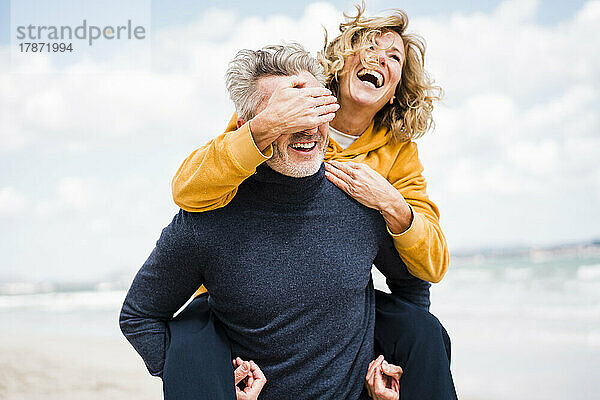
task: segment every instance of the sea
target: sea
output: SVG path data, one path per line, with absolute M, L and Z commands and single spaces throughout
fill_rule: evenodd
M 432 313 L 438 317 L 450 334 L 452 341 L 452 367 L 455 384 L 460 399 L 473 400 L 521 399 L 526 400 L 547 399 L 583 400 L 600 399 L 600 243 L 590 243 L 549 248 L 500 250 L 467 253 L 452 256 L 449 270 L 441 283 L 432 286 Z M 118 315 L 127 288 L 127 282 L 98 282 L 80 287 L 41 283 L 7 282 L 0 284 L 0 331 L 11 335 L 30 334 L 34 330 L 38 335 L 119 338 Z M 385 290 L 385 282 L 381 274 L 374 270 L 375 287 Z

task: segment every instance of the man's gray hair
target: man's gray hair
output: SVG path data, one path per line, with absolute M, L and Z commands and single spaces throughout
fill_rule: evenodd
M 259 79 L 266 76 L 290 76 L 305 71 L 310 72 L 320 83 L 325 84 L 324 70 L 320 63 L 297 42 L 284 45 L 270 45 L 256 51 L 246 49 L 239 51 L 229 65 L 226 75 L 226 83 L 231 99 L 235 106 L 238 117 L 246 120 L 253 119 L 255 111 L 260 103 L 264 98 L 264 93 L 256 89 L 256 84 Z

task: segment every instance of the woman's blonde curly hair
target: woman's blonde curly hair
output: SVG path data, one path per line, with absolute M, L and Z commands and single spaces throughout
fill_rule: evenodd
M 323 51 L 319 52 L 318 57 L 325 70 L 327 85 L 337 97 L 339 93 L 339 77 L 343 70 L 345 57 L 359 53 L 364 66 L 378 67 L 377 62 L 368 56 L 368 49 L 377 47 L 375 40 L 377 36 L 390 32 L 397 32 L 403 40 L 405 55 L 405 59 L 402 69 L 402 77 L 395 94 L 396 100 L 391 105 L 387 104 L 374 116 L 375 126 L 387 128 L 396 139 L 404 141 L 416 139 L 426 133 L 433 125 L 432 115 L 434 101 L 441 99 L 442 91 L 439 86 L 434 85 L 424 67 L 425 42 L 419 35 L 405 33 L 409 19 L 403 10 L 392 10 L 391 15 L 379 17 L 364 17 L 365 6 L 364 1 L 361 6 L 355 5 L 358 14 L 354 16 L 344 13 L 346 22 L 340 24 L 340 34 L 327 45 L 327 32 L 325 32 L 325 46 Z

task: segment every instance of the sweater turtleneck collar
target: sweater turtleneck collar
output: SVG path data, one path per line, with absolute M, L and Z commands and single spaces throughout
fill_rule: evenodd
M 325 181 L 325 167 L 322 162 L 320 169 L 314 174 L 306 177 L 298 178 L 287 176 L 275 171 L 264 164 L 258 166 L 255 173 L 250 177 L 257 183 L 260 194 L 264 196 L 269 200 L 280 203 L 295 203 L 302 202 L 313 196 Z

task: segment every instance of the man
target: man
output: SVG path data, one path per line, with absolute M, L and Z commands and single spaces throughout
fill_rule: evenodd
M 142 357 L 152 375 L 162 375 L 169 341 L 167 323 L 202 283 L 209 291 L 208 304 L 230 343 L 232 356 L 257 363 L 269 381 L 261 393 L 261 399 L 351 399 L 368 398 L 362 388 L 367 377 L 367 387 L 374 378 L 366 374 L 374 357 L 375 295 L 371 278 L 371 267 L 374 263 L 385 275 L 391 287 L 401 289 L 406 299 L 424 308 L 429 306 L 429 284 L 410 275 L 396 252 L 380 214 L 354 201 L 325 178 L 323 160 L 328 138 L 325 123 L 316 130 L 280 136 L 273 144 L 273 156 L 240 186 L 234 199 L 226 207 L 203 213 L 179 212 L 164 230 L 154 250 L 136 277 L 125 300 L 121 314 L 121 327 L 125 335 Z M 316 93 L 322 92 L 322 71 L 318 62 L 298 46 L 270 46 L 258 51 L 240 51 L 228 69 L 228 89 L 236 108 L 240 126 L 263 109 L 276 89 L 298 78 Z M 202 352 L 204 344 L 199 342 L 197 352 Z M 381 356 L 375 363 L 382 364 Z

